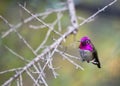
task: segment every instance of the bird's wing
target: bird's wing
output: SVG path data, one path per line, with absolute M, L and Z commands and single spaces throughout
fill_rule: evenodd
M 100 63 L 96 49 L 94 47 L 93 53 L 92 53 L 95 60 L 94 61 L 96 65 L 100 68 L 101 68 Z

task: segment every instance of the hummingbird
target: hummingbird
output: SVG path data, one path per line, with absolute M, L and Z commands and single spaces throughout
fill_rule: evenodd
M 95 66 L 96 64 L 98 68 L 101 68 L 101 66 L 98 56 L 97 51 L 94 46 L 89 37 L 85 36 L 81 38 L 79 42 L 80 42 L 79 48 L 80 54 L 82 61 L 87 61 L 89 63 L 90 62 L 94 64 Z

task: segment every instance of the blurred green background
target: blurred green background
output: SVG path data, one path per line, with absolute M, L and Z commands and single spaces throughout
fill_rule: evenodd
M 94 18 L 94 21 L 88 23 L 80 27 L 79 31 L 78 32 L 75 37 L 77 41 L 78 40 L 83 36 L 89 36 L 97 49 L 102 68 L 98 69 L 95 65 L 88 63 L 90 64 L 79 62 L 81 61 L 75 61 L 79 64 L 86 70 L 83 71 L 75 68 L 71 63 L 66 60 L 63 60 L 61 56 L 57 54 L 54 57 L 54 66 L 57 67 L 61 67 L 55 71 L 60 75 L 56 79 L 51 75 L 50 71 L 47 71 L 47 81 L 49 85 L 50 86 L 120 86 L 120 63 L 119 65 L 120 59 L 120 1 L 117 1 L 117 2 Z M 20 67 L 25 65 L 25 63 L 16 56 L 11 53 L 4 47 L 5 45 L 16 52 L 22 56 L 26 57 L 27 59 L 31 60 L 35 57 L 34 55 L 23 42 L 23 41 L 19 39 L 15 32 L 10 33 L 8 36 L 2 39 L 1 36 L 9 29 L 7 25 L 0 18 L 0 71 L 3 71 L 8 69 Z M 8 20 L 11 24 L 15 25 L 20 22 L 24 19 L 28 18 L 30 15 L 24 11 L 19 7 L 17 3 L 19 2 L 19 3 L 23 4 L 25 0 L 1 0 L 0 3 L 0 15 L 1 15 Z M 77 15 L 82 17 L 87 18 L 106 5 L 112 1 L 113 0 L 75 0 L 75 3 L 77 11 Z M 34 20 L 24 25 L 17 31 L 27 40 L 27 42 L 34 48 L 32 49 L 36 49 L 43 40 L 46 32 L 47 32 L 47 29 L 42 29 L 34 30 L 29 28 L 28 25 L 31 24 L 37 25 L 41 24 L 38 21 Z M 64 0 L 26 0 L 26 5 L 28 9 L 34 13 L 38 13 L 43 12 L 48 8 L 53 8 L 55 9 L 61 7 L 59 4 L 62 1 L 66 1 Z M 79 55 L 78 48 L 79 44 L 75 42 L 73 34 L 67 38 L 66 43 L 63 43 L 63 47 L 67 47 L 67 52 L 71 54 L 79 57 Z M 64 13 L 64 16 L 61 21 L 62 21 L 62 28 L 63 26 L 62 34 L 66 29 L 66 28 L 69 24 L 69 22 L 68 13 Z M 11 74 L 4 74 L 0 75 L 0 85 L 8 79 L 13 73 L 9 73 Z M 46 20 L 46 22 L 53 22 L 56 18 L 55 14 L 53 12 Z M 24 82 L 25 82 L 25 86 L 31 85 L 29 80 L 25 79 Z M 52 39 L 51 39 L 53 34 L 51 34 L 49 40 L 46 45 L 48 45 L 52 43 Z M 79 20 L 77 21 L 80 23 L 83 21 Z M 71 44 L 75 44 L 75 46 L 71 46 Z M 57 36 L 54 37 L 58 38 Z M 39 54 L 41 51 L 40 49 Z

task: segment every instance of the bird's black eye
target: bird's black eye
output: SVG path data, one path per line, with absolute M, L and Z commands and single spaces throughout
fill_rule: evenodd
M 88 40 L 86 40 L 86 44 L 89 44 L 91 42 Z

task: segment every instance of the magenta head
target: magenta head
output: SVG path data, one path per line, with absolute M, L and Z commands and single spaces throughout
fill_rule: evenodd
M 83 37 L 82 37 L 80 41 L 80 45 L 79 48 L 84 50 L 88 50 L 92 51 L 93 50 L 93 46 L 91 42 L 89 37 L 85 36 Z
M 80 42 L 90 41 L 90 38 L 86 36 L 85 36 L 81 38 Z

